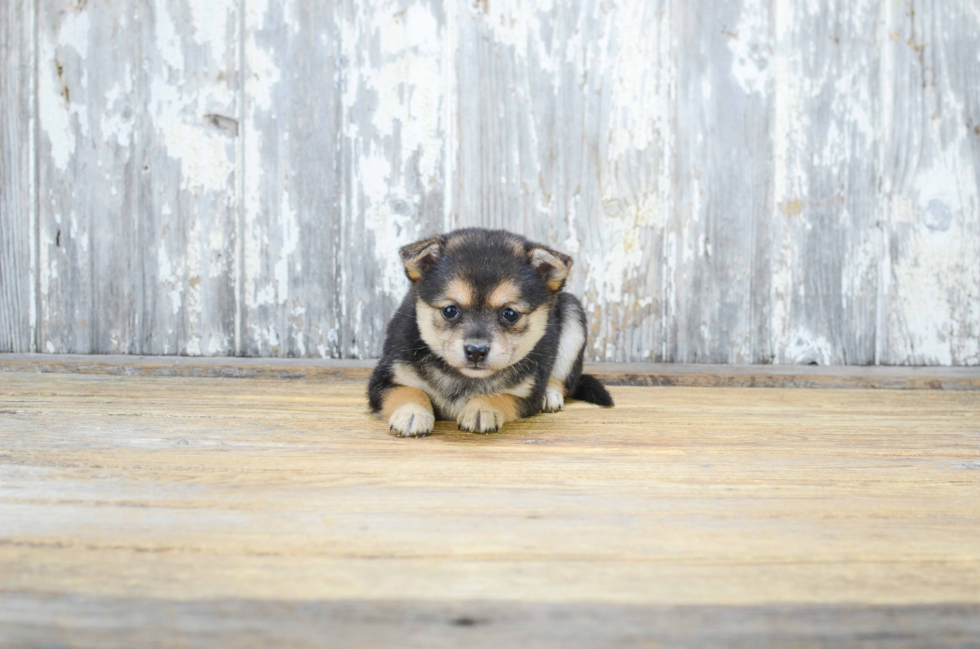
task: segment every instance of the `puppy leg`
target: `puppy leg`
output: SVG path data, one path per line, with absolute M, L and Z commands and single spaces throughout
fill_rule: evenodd
M 561 330 L 555 360 L 545 393 L 542 408 L 543 412 L 557 412 L 563 408 L 565 397 L 571 394 L 581 374 L 586 337 L 585 314 L 578 300 L 569 294 L 561 294 L 559 301 L 561 312 Z
M 398 386 L 392 388 L 384 394 L 381 412 L 383 417 L 388 420 L 391 429 L 401 436 L 409 437 L 426 436 L 433 428 L 435 419 L 431 403 L 427 395 L 422 391 L 416 388 Z
M 565 385 L 564 381 L 554 378 L 550 378 L 546 387 L 542 411 L 549 413 L 557 412 L 563 409 L 565 393 Z
M 509 394 L 499 394 L 495 395 L 479 396 L 470 399 L 457 415 L 457 420 L 459 428 L 466 431 L 478 433 L 488 433 L 498 431 L 505 422 L 512 421 L 520 418 L 521 404 L 519 398 Z

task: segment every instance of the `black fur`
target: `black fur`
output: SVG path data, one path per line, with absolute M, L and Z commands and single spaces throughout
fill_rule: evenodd
M 572 395 L 574 398 L 604 407 L 612 407 L 614 404 L 612 397 L 600 381 L 593 376 L 588 374 L 583 374 L 579 376 L 577 385 Z
M 388 325 L 381 359 L 375 368 L 368 385 L 369 404 L 373 412 L 380 413 L 387 391 L 399 385 L 421 388 L 431 399 L 434 413 L 438 419 L 451 419 L 453 406 L 475 396 L 496 394 L 524 385 L 530 376 L 534 384 L 526 397 L 515 397 L 520 417 L 528 417 L 541 411 L 549 377 L 554 367 L 563 325 L 571 318 L 577 318 L 586 332 L 584 311 L 575 296 L 548 287 L 550 267 L 545 263 L 536 267 L 529 261 L 532 251 L 544 248 L 512 233 L 479 229 L 466 229 L 419 242 L 402 248 L 402 258 L 413 284 Z M 482 300 L 502 282 L 508 280 L 519 288 L 522 300 L 528 305 L 527 313 L 547 314 L 544 334 L 525 357 L 485 378 L 472 378 L 465 375 L 432 350 L 423 339 L 416 310 L 418 301 L 433 307 L 449 282 L 462 276 L 472 288 L 477 302 L 470 311 L 467 327 L 506 329 L 507 323 L 494 320 L 497 312 L 482 307 Z M 608 393 L 594 377 L 581 374 L 584 344 L 564 385 L 567 395 L 601 405 L 610 406 L 614 403 Z M 398 382 L 396 372 L 418 378 L 425 383 L 425 389 L 408 381 Z M 544 247 L 560 264 L 571 265 L 571 258 Z M 529 322 L 518 322 L 520 326 L 531 327 Z M 509 333 L 519 337 L 519 330 L 515 329 Z M 452 324 L 440 323 L 448 329 Z

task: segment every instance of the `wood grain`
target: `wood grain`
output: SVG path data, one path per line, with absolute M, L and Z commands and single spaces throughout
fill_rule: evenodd
M 672 63 L 668 3 L 639 1 L 610 4 L 590 0 L 557 3 L 546 9 L 531 3 L 473 3 L 459 17 L 459 148 L 458 217 L 454 224 L 511 229 L 554 246 L 576 258 L 568 289 L 581 297 L 591 321 L 587 357 L 609 360 L 662 360 L 662 253 L 665 226 L 670 212 L 670 168 Z
M 878 141 L 880 95 L 877 41 L 881 3 L 872 1 L 848 2 L 826 0 L 816 3 L 775 2 L 774 7 L 775 51 L 772 60 L 775 102 L 771 120 L 774 159 L 770 249 L 771 279 L 769 302 L 773 361 L 780 363 L 803 363 L 868 365 L 875 363 L 879 258 L 881 240 Z
M 399 439 L 367 412 L 362 384 L 6 373 L 0 379 L 0 521 L 0 619 L 29 641 L 74 633 L 124 644 L 163 628 L 200 643 L 229 625 L 254 624 L 298 644 L 317 628 L 311 611 L 321 610 L 345 633 L 454 633 L 456 616 L 491 622 L 501 638 L 519 628 L 553 638 L 556 616 L 595 611 L 574 623 L 579 643 L 609 637 L 609 620 L 619 620 L 642 635 L 656 633 L 653 623 L 672 614 L 693 624 L 670 626 L 676 642 L 713 636 L 718 644 L 735 643 L 725 630 L 792 632 L 812 643 L 836 629 L 844 645 L 866 632 L 908 642 L 934 630 L 944 642 L 976 628 L 980 593 L 978 432 L 980 409 L 971 393 L 938 391 L 770 390 L 614 387 L 617 408 L 605 410 L 574 402 L 563 412 L 508 424 L 498 435 L 470 435 L 443 421 L 428 439 Z M 109 629 L 87 625 L 83 620 L 127 619 Z
M 769 282 L 769 214 L 772 197 L 772 145 L 769 123 L 773 102 L 771 74 L 771 19 L 769 3 L 750 0 L 719 4 L 711 1 L 677 2 L 673 7 L 677 48 L 676 171 L 673 188 L 676 204 L 668 229 L 667 275 L 666 360 L 677 362 L 750 363 L 771 362 Z
M 794 646 L 828 649 L 850 646 L 896 649 L 975 648 L 980 628 L 980 606 L 963 604 L 899 605 L 800 605 L 722 606 L 717 605 L 649 606 L 603 602 L 541 603 L 497 601 L 430 602 L 426 601 L 280 601 L 236 599 L 185 601 L 17 594 L 4 597 L 0 617 L 8 646 L 45 645 L 83 647 L 211 647 L 219 644 L 240 647 L 383 647 L 402 646 L 455 649 L 461 646 L 492 649 L 514 645 L 568 649 L 603 647 L 737 647 L 748 649 Z
M 344 131 L 341 141 L 345 211 L 335 251 L 341 270 L 340 286 L 326 286 L 326 292 L 340 298 L 337 358 L 368 358 L 380 353 L 388 321 L 409 288 L 398 254 L 399 247 L 444 230 L 447 157 L 454 154 L 445 141 L 449 104 L 456 99 L 447 92 L 447 79 L 453 74 L 452 61 L 443 42 L 452 26 L 446 23 L 453 4 L 436 0 L 367 1 L 347 2 L 344 17 L 344 60 L 348 62 L 342 87 Z
M 980 146 L 980 65 L 976 55 L 980 22 L 980 13 L 975 2 L 928 2 L 888 4 L 884 17 L 888 36 L 882 43 L 883 111 L 882 130 L 883 150 L 882 183 L 885 211 L 885 240 L 881 258 L 883 318 L 881 333 L 880 362 L 891 364 L 980 364 Z
M 0 351 L 372 359 L 379 354 L 386 322 L 407 286 L 395 254 L 399 246 L 428 234 L 471 225 L 515 229 L 576 257 L 568 287 L 583 299 L 590 318 L 589 361 L 789 364 L 980 365 L 980 95 L 977 89 L 980 18 L 974 0 L 851 2 L 621 0 L 436 2 L 429 0 L 299 2 L 224 0 L 188 9 L 174 0 L 4 1 L 3 176 L 0 245 Z
M 246 13 L 247 117 L 245 136 L 245 227 L 243 281 L 243 353 L 263 356 L 365 357 L 379 352 L 387 322 L 408 286 L 396 252 L 401 245 L 442 229 L 445 151 L 442 140 L 445 74 L 440 38 L 446 31 L 441 3 L 399 2 L 307 3 L 289 0 Z
M 237 16 L 234 0 L 224 0 L 190 12 L 168 2 L 91 4 L 44 0 L 39 5 L 38 113 L 39 125 L 39 348 L 40 352 L 202 354 L 219 355 L 234 352 L 235 139 L 237 135 Z
M 22 0 L 1 0 L 0 5 L 0 352 L 34 352 L 34 249 L 35 206 L 34 147 L 34 42 L 35 4 Z
M 240 351 L 246 355 L 277 356 L 307 355 L 334 356 L 339 354 L 341 267 L 336 253 L 343 221 L 339 150 L 342 121 L 340 102 L 341 64 L 341 26 L 336 15 L 338 3 L 305 3 L 286 0 L 252 5 L 246 9 L 244 37 L 245 94 L 243 215 L 240 281 Z

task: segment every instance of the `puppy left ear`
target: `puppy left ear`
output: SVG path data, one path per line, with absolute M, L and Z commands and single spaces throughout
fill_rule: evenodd
M 442 254 L 443 237 L 437 236 L 412 243 L 402 247 L 399 252 L 407 276 L 413 282 L 417 282 Z
M 568 255 L 540 246 L 533 248 L 530 252 L 530 263 L 543 279 L 550 290 L 557 293 L 562 288 L 573 264 L 573 259 Z

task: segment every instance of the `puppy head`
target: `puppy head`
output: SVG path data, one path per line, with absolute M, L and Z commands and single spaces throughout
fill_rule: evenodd
M 407 276 L 415 284 L 417 322 L 424 342 L 449 364 L 465 375 L 474 378 L 487 377 L 521 360 L 530 352 L 545 333 L 550 307 L 563 286 L 572 265 L 571 257 L 504 231 L 466 229 L 427 239 L 405 246 L 400 252 Z

